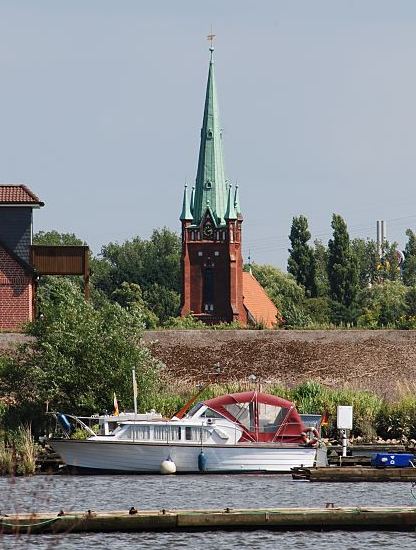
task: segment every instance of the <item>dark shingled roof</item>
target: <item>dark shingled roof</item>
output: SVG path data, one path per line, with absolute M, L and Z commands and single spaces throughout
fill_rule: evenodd
M 26 185 L 22 184 L 0 184 L 0 205 L 18 205 L 39 206 L 44 206 L 44 204 Z

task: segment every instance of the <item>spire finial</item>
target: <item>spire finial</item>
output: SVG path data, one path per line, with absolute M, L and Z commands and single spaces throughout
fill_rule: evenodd
M 210 60 L 212 63 L 213 59 L 213 51 L 214 53 L 213 41 L 216 35 L 212 33 L 212 25 L 210 34 L 207 35 L 207 39 L 210 43 L 210 49 L 209 47 L 210 55 Z

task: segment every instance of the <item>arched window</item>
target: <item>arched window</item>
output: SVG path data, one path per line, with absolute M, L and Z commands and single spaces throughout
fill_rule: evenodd
M 207 266 L 204 271 L 203 283 L 203 310 L 207 313 L 214 312 L 214 270 L 212 266 Z

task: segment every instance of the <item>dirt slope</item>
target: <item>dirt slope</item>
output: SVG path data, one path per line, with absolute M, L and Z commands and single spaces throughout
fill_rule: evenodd
M 318 331 L 223 331 L 202 330 L 198 331 L 147 331 L 144 338 L 154 354 L 166 364 L 168 376 L 202 382 L 212 370 L 212 365 L 219 362 L 223 370 L 222 381 L 243 380 L 253 373 L 264 381 L 281 382 L 288 385 L 293 385 L 308 379 L 314 379 L 331 386 L 341 386 L 348 385 L 376 390 L 380 393 L 397 391 L 397 385 L 413 383 L 416 372 L 416 331 L 399 331 L 389 330 L 375 331 L 353 330 Z

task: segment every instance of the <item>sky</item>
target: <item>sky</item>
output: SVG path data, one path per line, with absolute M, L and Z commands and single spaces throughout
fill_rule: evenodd
M 328 242 L 332 212 L 343 215 L 353 237 L 375 238 L 376 219 L 386 219 L 388 239 L 404 247 L 406 227 L 416 229 L 416 1 L 407 0 L 236 0 L 200 2 L 193 0 L 49 0 L 0 0 L 0 183 L 26 183 L 46 204 L 34 216 L 34 230 L 72 232 L 87 242 L 96 254 L 107 242 L 122 242 L 137 235 L 147 239 L 154 228 L 166 226 L 178 232 L 183 186 L 195 180 L 209 56 L 206 34 L 215 33 L 215 66 L 224 142 L 226 176 L 232 183 L 238 182 L 243 216 L 244 254 L 256 262 L 286 267 L 289 231 L 293 215 L 306 214 L 313 237 Z

